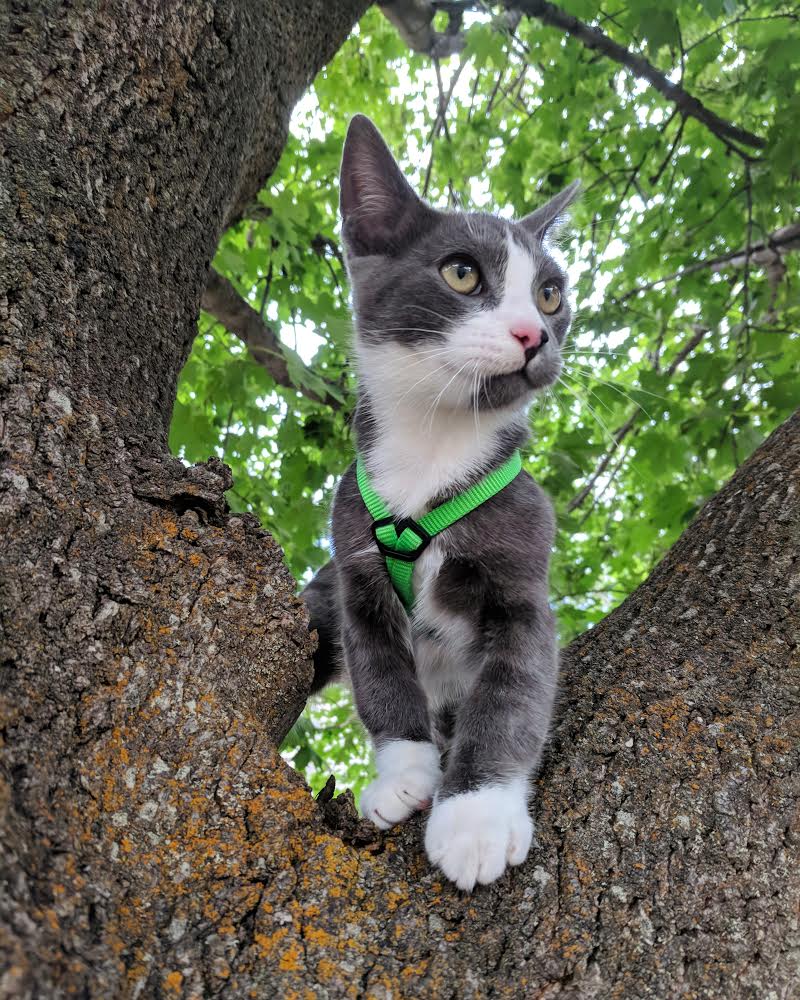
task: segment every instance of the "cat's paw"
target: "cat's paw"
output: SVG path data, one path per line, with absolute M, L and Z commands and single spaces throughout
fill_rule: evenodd
M 439 751 L 432 743 L 401 740 L 395 740 L 384 744 L 376 753 L 377 778 L 361 794 L 361 813 L 381 829 L 386 829 L 406 819 L 414 812 L 429 807 L 440 782 Z
M 476 883 L 487 884 L 500 877 L 508 865 L 519 865 L 526 859 L 532 840 L 533 826 L 527 807 L 527 781 L 515 780 L 504 784 L 487 785 L 473 792 L 458 794 L 435 803 L 426 828 L 425 845 L 428 858 L 452 881 L 462 890 L 471 891 Z

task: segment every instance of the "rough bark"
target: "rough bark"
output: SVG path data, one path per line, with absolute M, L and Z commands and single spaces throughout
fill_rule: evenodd
M 645 585 L 608 619 L 570 647 L 564 658 L 564 700 L 535 805 L 540 843 L 525 866 L 468 898 L 441 881 L 421 853 L 419 821 L 385 837 L 355 819 L 349 798 L 317 803 L 274 750 L 301 705 L 310 679 L 306 623 L 277 548 L 250 518 L 229 516 L 222 499 L 229 473 L 216 461 L 189 470 L 163 452 L 175 381 L 194 331 L 205 271 L 220 229 L 250 198 L 277 159 L 291 103 L 346 33 L 365 3 L 131 4 L 15 7 L 13 24 L 0 26 L 0 65 L 13 81 L 0 106 L 4 243 L 0 287 L 4 564 L 0 608 L 0 997 L 405 997 L 791 997 L 797 995 L 800 891 L 797 616 L 798 418 L 780 429 L 706 508 Z
M 228 517 L 223 498 L 230 474 L 216 461 L 189 471 L 165 452 L 177 377 L 193 338 L 209 261 L 224 225 L 242 211 L 273 169 L 284 146 L 292 106 L 347 35 L 368 0 L 239 0 L 219 3 L 79 0 L 66 5 L 51 1 L 0 8 L 0 422 L 3 570 L 0 591 L 0 994 L 4 997 L 180 994 L 181 973 L 166 958 L 179 940 L 180 915 L 173 905 L 193 884 L 195 869 L 216 884 L 213 857 L 236 848 L 216 841 L 203 811 L 229 794 L 219 761 L 280 740 L 302 704 L 310 675 L 307 624 L 279 550 L 251 519 Z M 209 894 L 224 913 L 227 889 Z M 163 887 L 153 881 L 161 851 Z M 156 944 L 166 927 L 169 949 Z M 178 842 L 163 823 L 189 838 Z M 166 801 L 168 787 L 185 798 Z

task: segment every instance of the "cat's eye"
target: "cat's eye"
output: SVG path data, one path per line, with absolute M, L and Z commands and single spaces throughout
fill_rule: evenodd
M 561 291 L 557 285 L 551 282 L 547 282 L 540 287 L 537 294 L 537 303 L 542 312 L 548 315 L 552 315 L 560 308 L 562 299 Z
M 476 263 L 467 257 L 453 257 L 444 263 L 440 268 L 440 273 L 447 284 L 456 292 L 467 295 L 474 294 L 480 290 L 481 280 L 480 272 Z

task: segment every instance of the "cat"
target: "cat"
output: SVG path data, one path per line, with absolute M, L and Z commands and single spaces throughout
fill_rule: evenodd
M 333 680 L 349 679 L 360 718 L 375 745 L 377 777 L 361 794 L 362 813 L 383 830 L 430 806 L 424 842 L 429 860 L 463 891 L 496 879 L 527 856 L 534 831 L 528 808 L 530 784 L 545 744 L 557 686 L 557 639 L 547 594 L 548 558 L 555 537 L 551 502 L 524 470 L 499 492 L 433 538 L 413 564 L 413 610 L 403 605 L 372 531 L 373 519 L 360 492 L 354 463 L 339 482 L 332 509 L 333 559 L 319 571 L 303 593 L 318 637 L 314 691 Z M 529 438 L 528 409 L 534 394 L 557 380 L 571 316 L 566 273 L 547 248 L 547 236 L 577 194 L 575 183 L 521 221 L 509 222 L 490 214 L 436 211 L 414 193 L 372 121 L 359 114 L 350 123 L 343 150 L 340 189 L 343 245 L 353 293 L 358 389 L 354 428 L 366 476 L 395 519 L 417 518 L 498 468 Z

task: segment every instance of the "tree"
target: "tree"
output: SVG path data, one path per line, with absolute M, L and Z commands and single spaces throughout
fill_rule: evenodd
M 2 625 L 2 993 L 7 996 L 416 995 L 791 995 L 796 969 L 798 743 L 791 577 L 797 520 L 798 421 L 787 422 L 746 462 L 630 600 L 565 652 L 565 703 L 536 802 L 540 846 L 524 869 L 471 899 L 441 884 L 421 856 L 415 824 L 385 838 L 357 821 L 350 797 L 316 801 L 276 750 L 306 698 L 311 640 L 279 548 L 249 513 L 230 513 L 224 499 L 232 478 L 218 458 L 189 468 L 165 450 L 176 382 L 193 340 L 209 262 L 223 228 L 234 225 L 219 253 L 240 237 L 236 221 L 252 214 L 283 147 L 291 107 L 367 6 L 365 2 L 242 2 L 224 4 L 73 4 L 67 11 L 15 6 L 2 33 L 2 65 L 11 70 L 0 113 L 3 143 L 2 370 L 4 565 L 0 610 Z M 341 420 L 346 397 L 326 368 L 307 374 L 288 356 L 315 419 Z M 754 394 L 754 406 L 774 416 L 780 406 Z

